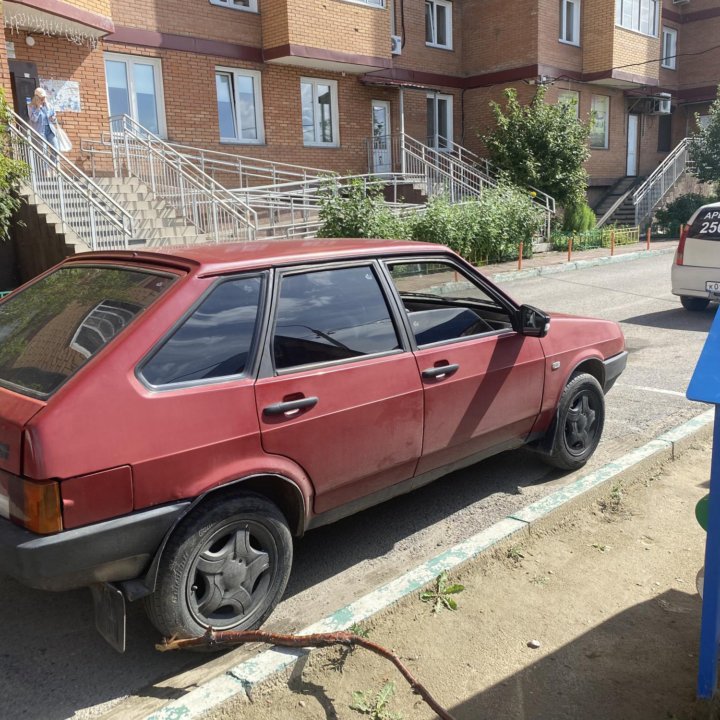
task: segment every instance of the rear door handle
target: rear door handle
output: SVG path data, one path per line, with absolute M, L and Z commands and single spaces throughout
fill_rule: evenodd
M 447 376 L 454 374 L 459 368 L 459 364 L 447 364 L 426 369 L 422 371 L 422 377 L 429 379 L 442 379 Z
M 303 410 L 314 407 L 318 402 L 318 397 L 307 397 L 295 400 L 275 403 L 265 407 L 263 410 L 263 414 L 270 416 L 284 415 L 290 417 L 297 415 Z

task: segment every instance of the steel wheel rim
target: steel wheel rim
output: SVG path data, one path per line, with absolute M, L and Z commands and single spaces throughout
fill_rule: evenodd
M 277 556 L 276 543 L 265 525 L 250 519 L 230 522 L 216 529 L 206 540 L 190 566 L 186 583 L 186 595 L 187 605 L 195 620 L 203 626 L 224 629 L 232 628 L 243 622 L 251 624 L 254 617 L 262 614 L 275 570 L 274 560 Z
M 597 438 L 599 424 L 598 420 L 599 406 L 595 394 L 586 390 L 575 395 L 566 415 L 564 433 L 565 446 L 570 454 L 576 457 L 584 455 L 594 444 Z

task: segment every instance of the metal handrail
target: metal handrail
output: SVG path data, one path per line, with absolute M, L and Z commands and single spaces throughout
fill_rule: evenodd
M 56 150 L 49 142 L 13 111 L 8 110 L 8 120 L 13 156 L 25 162 L 29 169 L 27 179 L 30 189 L 58 216 L 64 231 L 68 228 L 92 250 L 107 249 L 126 249 L 133 238 L 134 217 L 75 165 Z
M 125 174 L 139 178 L 148 186 L 155 196 L 166 201 L 183 217 L 215 242 L 224 242 L 244 239 L 251 240 L 256 237 L 257 213 L 246 204 L 166 142 L 126 115 L 110 118 L 112 154 L 115 175 L 122 178 Z
M 635 222 L 638 226 L 649 216 L 677 181 L 688 169 L 688 158 L 689 148 L 694 138 L 687 137 L 682 140 L 635 192 L 632 199 L 635 206 Z

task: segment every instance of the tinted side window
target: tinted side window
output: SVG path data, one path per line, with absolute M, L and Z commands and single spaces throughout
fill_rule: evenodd
M 245 371 L 256 330 L 259 303 L 263 281 L 262 277 L 251 277 L 224 282 L 213 289 L 209 295 L 184 323 L 180 326 L 143 368 L 142 373 L 146 380 L 154 386 L 239 375 Z
M 704 240 L 720 240 L 720 207 L 715 207 L 702 208 L 688 232 L 688 238 L 696 238 Z
M 340 360 L 399 349 L 399 340 L 380 286 L 371 267 L 353 267 L 283 276 L 280 287 L 279 302 L 273 338 L 274 365 L 279 369 L 309 364 Z

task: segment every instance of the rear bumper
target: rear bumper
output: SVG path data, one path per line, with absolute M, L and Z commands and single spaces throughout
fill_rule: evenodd
M 707 281 L 720 281 L 720 269 L 691 266 L 680 266 L 673 264 L 671 271 L 671 277 L 672 293 L 677 296 L 696 297 L 711 299 L 716 299 L 709 295 L 705 288 Z
M 604 375 L 604 381 L 603 390 L 606 394 L 611 388 L 617 379 L 627 366 L 628 351 L 624 351 L 604 361 L 604 366 L 605 370 Z
M 0 571 L 31 587 L 46 590 L 67 590 L 101 582 L 116 582 L 136 578 L 146 570 L 167 532 L 188 507 L 189 502 L 180 502 L 141 511 L 107 521 L 46 536 L 38 535 L 0 518 Z

